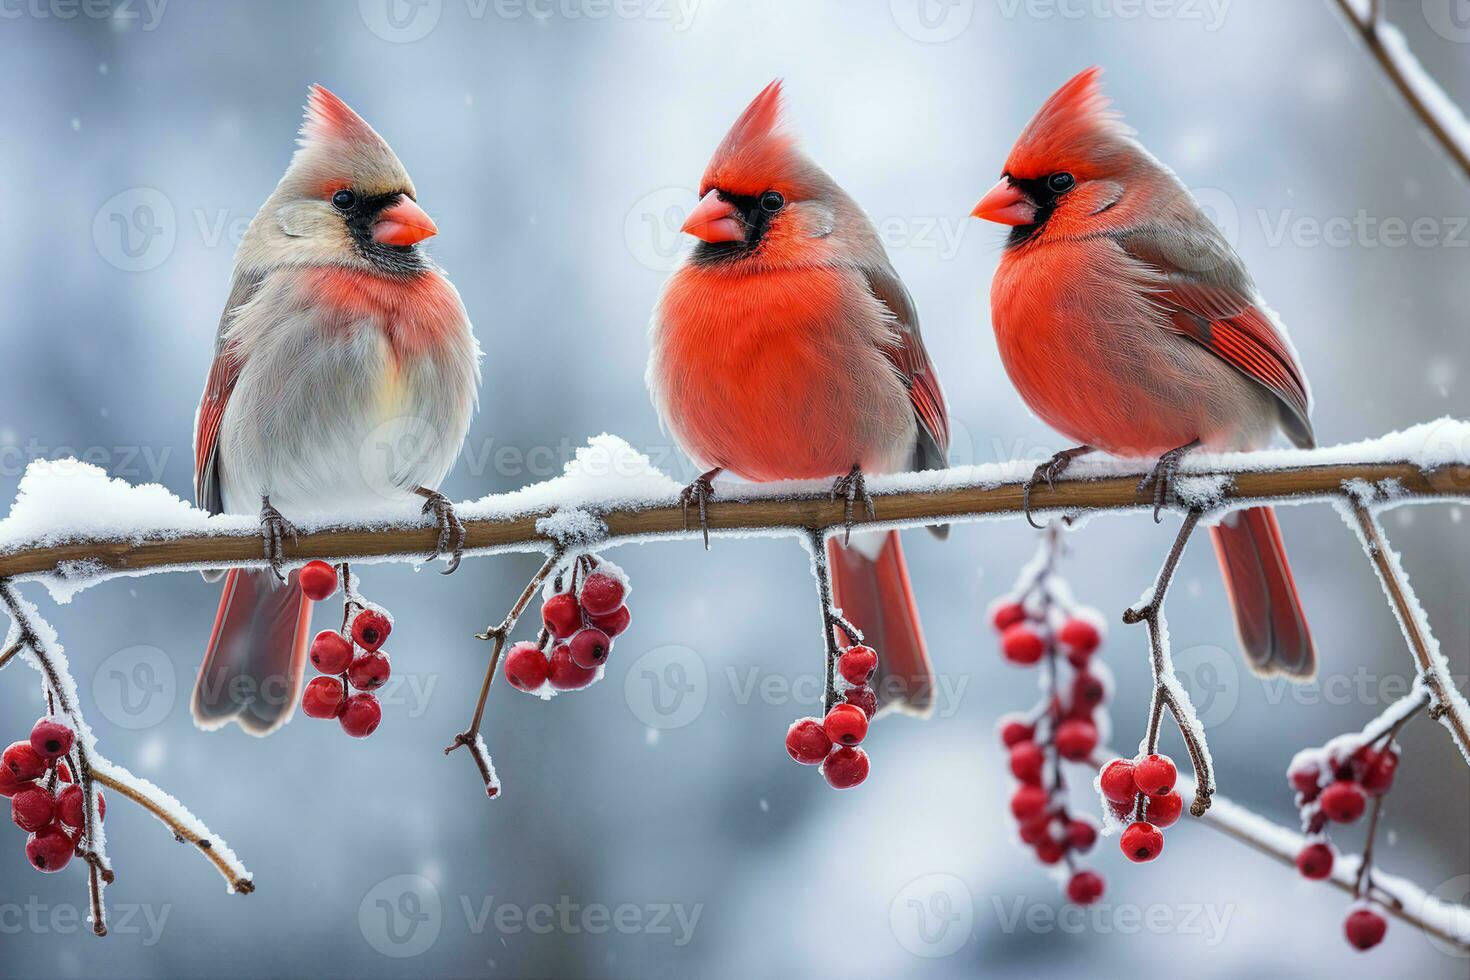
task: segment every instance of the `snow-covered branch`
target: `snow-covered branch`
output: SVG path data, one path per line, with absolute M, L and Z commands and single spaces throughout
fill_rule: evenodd
M 1411 50 L 1405 37 L 1398 28 L 1382 19 L 1377 0 L 1337 0 L 1339 7 L 1355 32 L 1360 36 L 1387 76 L 1435 140 L 1443 147 L 1466 177 L 1470 179 L 1470 122 L 1461 109 L 1426 71 Z

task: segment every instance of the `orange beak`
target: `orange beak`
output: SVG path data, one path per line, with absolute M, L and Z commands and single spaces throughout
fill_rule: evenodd
M 1021 226 L 1031 224 L 1035 219 L 1037 209 L 1034 203 L 1007 178 L 1003 178 L 980 200 L 971 213 L 973 217 L 1011 226 Z
M 718 190 L 710 190 L 700 201 L 687 217 L 681 230 L 706 242 L 713 243 L 744 240 L 746 229 L 734 206 L 720 198 Z
M 397 246 L 410 246 L 437 234 L 437 226 L 412 198 L 403 195 L 397 203 L 382 212 L 372 227 L 372 238 L 379 243 Z

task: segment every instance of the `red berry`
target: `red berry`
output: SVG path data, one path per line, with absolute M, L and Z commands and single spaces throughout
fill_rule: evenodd
M 1162 796 L 1148 797 L 1147 816 L 1149 821 L 1161 829 L 1168 828 L 1178 821 L 1182 813 L 1183 805 L 1182 797 L 1178 792 L 1172 791 Z
M 868 720 L 866 713 L 860 708 L 854 705 L 844 703 L 835 705 L 826 715 L 822 724 L 827 737 L 835 743 L 847 746 L 852 746 L 861 743 L 867 734 Z
M 547 657 L 533 642 L 520 642 L 512 646 L 505 661 L 505 673 L 507 680 L 515 689 L 525 692 L 533 692 L 540 688 L 547 680 L 549 669 Z
M 1059 637 L 1063 645 L 1067 647 L 1069 653 L 1076 653 L 1084 658 L 1096 651 L 1101 641 L 1100 632 L 1094 624 L 1084 619 L 1073 618 L 1066 621 L 1060 630 Z
M 344 685 L 338 676 L 319 676 L 311 680 L 305 687 L 302 697 L 302 710 L 310 718 L 334 718 L 339 716 L 344 708 L 347 697 Z
M 1117 822 L 1127 822 L 1131 821 L 1131 816 L 1135 808 L 1134 802 L 1115 802 L 1110 800 L 1106 802 L 1107 808 Z
M 1018 833 L 1021 840 L 1028 845 L 1035 846 L 1050 837 L 1052 818 L 1048 813 L 1040 817 L 1019 824 Z
M 851 704 L 860 708 L 867 718 L 871 719 L 875 715 L 877 708 L 876 694 L 871 688 L 865 686 L 851 688 L 845 692 L 843 696 L 845 703 Z
M 588 687 L 596 678 L 598 669 L 581 667 L 573 661 L 568 643 L 558 643 L 553 650 L 548 667 L 548 679 L 553 688 L 560 690 L 576 690 Z
M 1090 850 L 1095 844 L 1098 836 L 1098 830 L 1095 824 L 1088 820 L 1075 818 L 1067 821 L 1066 830 L 1069 844 L 1073 849 L 1083 852 Z
M 1137 763 L 1134 773 L 1135 782 L 1139 791 L 1152 796 L 1163 796 L 1172 790 L 1177 780 L 1177 770 L 1174 763 L 1168 756 L 1153 754 L 1144 758 Z
M 1399 761 L 1399 754 L 1392 749 L 1380 750 L 1370 750 L 1359 752 L 1363 756 L 1360 782 L 1366 793 L 1372 796 L 1382 796 L 1391 788 Z
M 1340 823 L 1350 823 L 1360 818 L 1366 807 L 1366 795 L 1361 785 L 1353 781 L 1338 781 L 1328 786 L 1322 793 L 1319 799 L 1320 811 L 1330 820 Z
M 1011 812 L 1018 821 L 1029 821 L 1041 816 L 1046 810 L 1049 803 L 1049 795 L 1041 786 L 1023 785 L 1016 789 L 1010 801 Z
M 610 614 L 624 604 L 625 588 L 620 580 L 610 575 L 596 571 L 584 580 L 579 597 L 580 605 L 590 616 L 604 616 Z
M 1319 772 L 1316 767 L 1305 767 L 1298 769 L 1292 769 L 1288 774 L 1291 785 L 1309 801 L 1314 800 L 1320 791 Z
M 852 788 L 862 783 L 868 776 L 870 765 L 869 757 L 863 749 L 846 746 L 840 746 L 835 748 L 822 764 L 820 771 L 830 786 L 839 790 Z
M 340 725 L 347 734 L 355 738 L 364 738 L 372 734 L 380 724 L 382 714 L 381 707 L 376 697 L 370 693 L 357 693 L 347 699 L 338 718 Z
M 1131 862 L 1142 863 L 1152 861 L 1161 853 L 1164 843 L 1163 834 L 1151 823 L 1140 821 L 1132 824 L 1123 831 L 1120 840 L 1121 849 Z
M 69 752 L 75 742 L 75 734 L 70 727 L 58 721 L 48 718 L 44 718 L 37 721 L 33 727 L 29 740 L 32 748 L 46 761 L 54 761 Z
M 84 797 L 82 789 L 78 786 L 72 785 L 61 792 L 57 805 L 57 813 L 62 823 L 74 828 L 82 828 L 85 822 Z M 98 790 L 98 817 L 105 821 L 106 805 L 105 796 Z
M 15 780 L 19 781 L 36 779 L 43 774 L 49 766 L 43 756 L 27 741 L 18 741 L 11 744 L 0 757 L 0 765 L 4 766 Z
M 563 639 L 569 637 L 582 626 L 581 609 L 575 597 L 569 593 L 561 593 L 551 597 L 544 602 L 542 610 L 543 623 L 554 638 Z
M 1012 715 L 1002 718 L 999 728 L 1000 737 L 1003 745 L 1009 748 L 1021 742 L 1032 740 L 1034 736 L 1034 726 L 1027 724 L 1021 720 L 1020 716 Z
M 631 621 L 631 615 L 628 606 L 620 606 L 611 613 L 601 616 L 589 616 L 589 621 L 591 625 L 601 630 L 610 638 L 615 638 L 627 629 Z
M 1026 613 L 1023 605 L 1018 602 L 1002 602 L 994 607 L 991 614 L 991 622 L 997 630 L 1003 632 L 1012 626 L 1026 619 Z
M 606 661 L 611 649 L 612 641 L 602 630 L 594 628 L 585 628 L 575 633 L 568 644 L 572 660 L 580 667 L 594 669 Z
M 45 873 L 53 873 L 59 871 L 68 864 L 75 850 L 75 842 L 59 826 L 51 825 L 30 836 L 25 849 L 27 857 L 34 868 Z
M 1046 865 L 1053 865 L 1060 861 L 1066 852 L 1066 847 L 1060 842 L 1049 836 L 1039 841 L 1035 846 L 1035 852 L 1039 861 Z
M 1137 793 L 1135 778 L 1135 766 L 1132 761 L 1120 758 L 1110 761 L 1102 770 L 1100 776 L 1100 788 L 1104 797 L 1111 802 L 1122 804 L 1132 804 Z
M 1063 722 L 1058 728 L 1054 739 L 1058 751 L 1063 758 L 1076 762 L 1086 760 L 1097 746 L 1099 736 L 1095 725 L 1089 721 L 1074 719 Z
M 1040 784 L 1045 761 L 1044 752 L 1035 742 L 1020 742 L 1011 748 L 1009 760 L 1010 769 L 1014 777 L 1025 783 Z
M 826 733 L 820 720 L 813 717 L 798 719 L 789 727 L 786 737 L 786 749 L 792 759 L 802 765 L 819 765 L 827 758 L 832 748 L 832 743 Z
M 1321 842 L 1313 842 L 1303 847 L 1296 859 L 1296 866 L 1303 876 L 1312 880 L 1320 880 L 1328 878 L 1331 874 L 1335 860 L 1335 853 L 1328 844 Z
M 18 780 L 6 765 L 0 764 L 0 797 L 10 798 L 19 792 L 34 785 L 31 780 Z
M 50 792 L 40 787 L 32 787 L 16 793 L 12 800 L 12 818 L 16 825 L 28 832 L 36 832 L 51 824 L 56 812 L 56 800 Z
M 70 771 L 65 761 L 58 761 L 56 764 L 56 771 L 59 783 L 69 783 L 72 781 Z
M 302 567 L 298 575 L 299 584 L 306 597 L 315 601 L 321 601 L 332 595 L 338 588 L 338 576 L 335 567 L 323 561 L 313 560 Z
M 351 630 L 353 640 L 360 646 L 369 651 L 376 651 L 382 646 L 391 632 L 392 626 L 386 615 L 377 610 L 368 609 L 359 613 L 353 620 Z
M 876 669 L 878 659 L 876 651 L 870 647 L 858 645 L 847 649 L 838 660 L 838 672 L 852 685 L 865 685 L 871 678 Z
M 1346 937 L 1351 944 L 1360 951 L 1365 951 L 1378 945 L 1386 935 L 1387 921 L 1382 915 L 1369 908 L 1357 908 L 1346 917 L 1344 928 Z
M 353 658 L 353 648 L 351 642 L 333 630 L 323 630 L 314 637 L 310 649 L 309 658 L 316 669 L 325 674 L 340 674 L 347 669 Z
M 1104 881 L 1101 876 L 1091 871 L 1083 870 L 1073 874 L 1066 887 L 1066 893 L 1069 900 L 1077 905 L 1089 905 L 1094 903 L 1103 896 L 1105 888 Z
M 1073 681 L 1071 688 L 1071 703 L 1074 709 L 1080 712 L 1079 717 L 1085 717 L 1106 699 L 1106 689 L 1101 679 L 1091 673 L 1078 672 Z
M 363 652 L 354 657 L 347 670 L 349 683 L 358 691 L 370 691 L 381 687 L 388 679 L 391 673 L 390 659 L 382 651 Z
M 1005 659 L 1014 664 L 1021 665 L 1030 665 L 1036 663 L 1044 654 L 1044 644 L 1040 636 L 1029 624 L 1020 623 L 1007 628 L 1001 637 L 1002 651 Z

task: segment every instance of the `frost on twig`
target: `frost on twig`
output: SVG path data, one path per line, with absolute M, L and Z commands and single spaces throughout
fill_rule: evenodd
M 1167 707 L 1177 723 L 1189 753 L 1196 777 L 1196 787 L 1190 813 L 1198 818 L 1208 810 L 1215 787 L 1212 764 L 1203 726 L 1198 719 L 1188 694 L 1175 673 L 1170 649 L 1168 629 L 1163 610 L 1166 594 L 1186 545 L 1203 515 L 1199 510 L 1191 510 L 1187 514 L 1155 583 L 1138 604 L 1123 612 L 1123 621 L 1128 624 L 1147 623 L 1151 653 L 1151 669 L 1154 688 L 1146 733 L 1140 747 L 1141 755 L 1151 755 L 1157 752 L 1163 711 Z

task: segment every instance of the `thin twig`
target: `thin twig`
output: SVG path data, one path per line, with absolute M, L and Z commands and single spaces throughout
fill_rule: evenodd
M 21 650 L 24 645 L 23 641 L 18 640 L 2 653 L 0 653 L 0 669 L 7 665 L 10 660 Z
M 1470 760 L 1470 719 L 1465 700 L 1460 697 L 1437 652 L 1437 646 L 1427 624 L 1418 613 L 1418 603 L 1374 513 L 1357 495 L 1349 495 L 1348 504 L 1381 582 L 1387 593 L 1415 660 L 1418 672 L 1430 694 L 1430 717 L 1440 721 L 1448 730 L 1466 758 Z
M 1431 103 L 1411 80 L 1411 70 L 1402 65 L 1395 50 L 1385 43 L 1378 0 L 1371 0 L 1366 17 L 1361 16 L 1354 0 L 1337 0 L 1340 9 L 1411 109 L 1466 177 L 1470 179 L 1470 148 L 1455 135 L 1457 123 L 1441 117 L 1441 108 Z
M 1168 648 L 1163 610 L 1166 594 L 1186 545 L 1202 516 L 1201 511 L 1191 510 L 1187 514 L 1162 567 L 1147 604 L 1127 609 L 1122 616 L 1125 624 L 1147 623 L 1151 652 L 1151 669 L 1154 687 L 1143 751 L 1145 755 L 1155 753 L 1158 747 L 1163 709 L 1167 707 L 1174 717 L 1186 745 L 1197 779 L 1195 797 L 1191 805 L 1191 814 L 1201 817 L 1209 807 L 1215 786 L 1206 745 L 1191 712 L 1180 699 L 1177 678 L 1174 674 Z M 1146 796 L 1140 793 L 1135 808 L 1136 819 L 1143 819 L 1146 807 Z
M 834 609 L 826 542 L 826 532 L 822 530 L 810 530 L 807 536 L 822 617 L 822 624 L 826 656 L 823 712 L 830 712 L 839 700 L 836 683 L 836 666 L 840 653 L 838 649 L 834 627 L 839 625 L 837 620 L 846 623 Z M 850 642 L 861 642 L 862 634 L 849 624 L 843 627 Z

